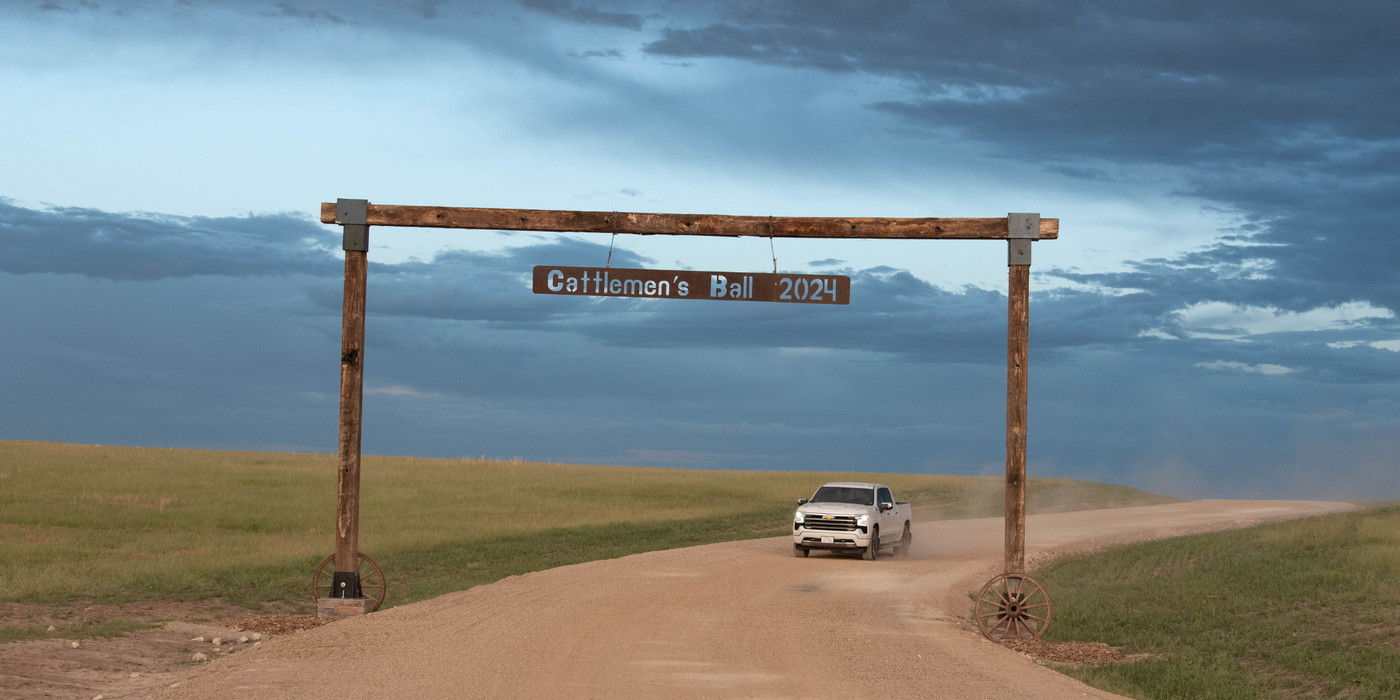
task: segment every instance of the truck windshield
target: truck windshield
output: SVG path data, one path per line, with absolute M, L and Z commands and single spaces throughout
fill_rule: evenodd
M 811 503 L 842 503 L 869 506 L 873 504 L 874 490 L 870 488 L 823 486 L 817 490 L 810 500 Z

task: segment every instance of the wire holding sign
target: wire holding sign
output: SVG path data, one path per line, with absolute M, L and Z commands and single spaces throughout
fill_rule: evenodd
M 669 270 L 535 266 L 533 270 L 533 292 L 539 294 L 649 298 L 692 299 L 846 305 L 850 303 L 850 278 L 846 276 Z

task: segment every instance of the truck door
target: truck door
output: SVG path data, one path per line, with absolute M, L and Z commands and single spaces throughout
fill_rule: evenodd
M 897 514 L 895 509 L 880 512 L 878 519 L 880 526 L 880 538 L 881 542 L 889 541 L 900 536 L 901 532 L 897 530 L 892 536 L 889 531 L 894 526 Z M 888 503 L 893 505 L 894 501 L 890 491 L 887 487 L 882 487 L 877 490 L 876 506 L 878 512 L 880 503 Z

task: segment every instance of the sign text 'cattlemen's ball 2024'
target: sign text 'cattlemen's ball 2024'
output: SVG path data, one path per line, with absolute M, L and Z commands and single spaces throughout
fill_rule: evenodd
M 539 294 L 605 296 L 651 298 L 758 301 L 817 304 L 850 304 L 850 278 L 846 276 L 805 274 L 789 274 L 600 268 L 535 266 L 533 270 L 533 292 Z

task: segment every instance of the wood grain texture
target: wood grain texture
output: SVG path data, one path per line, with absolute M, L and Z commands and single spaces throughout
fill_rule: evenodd
M 346 250 L 343 310 L 338 459 L 338 475 L 335 571 L 359 572 L 358 544 L 364 344 L 367 270 L 367 252 Z
M 368 225 L 386 226 L 560 232 L 619 233 L 642 235 L 689 235 L 735 237 L 740 236 L 800 238 L 889 239 L 951 239 L 998 240 L 1008 238 L 1007 218 L 837 218 L 742 216 L 471 208 L 382 205 L 370 204 L 368 208 Z M 1058 238 L 1059 220 L 1041 217 L 1040 240 L 1052 240 Z M 329 224 L 336 223 L 335 203 L 321 203 L 321 222 Z
M 1009 272 L 1006 454 L 1005 532 L 1005 572 L 1023 573 L 1025 566 L 1025 501 L 1028 403 L 1029 295 L 1030 265 L 1010 265 Z

